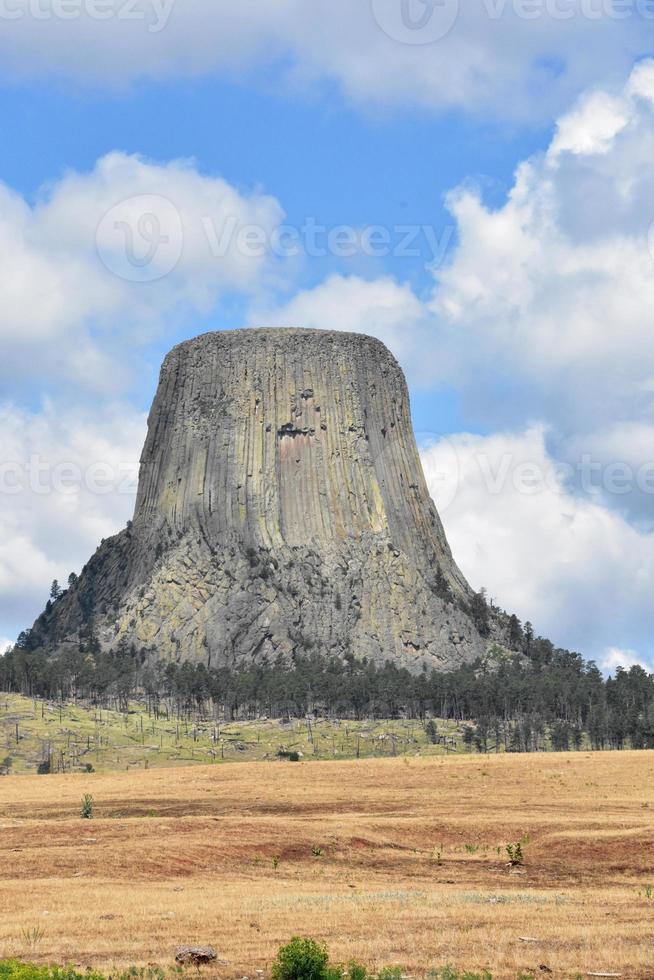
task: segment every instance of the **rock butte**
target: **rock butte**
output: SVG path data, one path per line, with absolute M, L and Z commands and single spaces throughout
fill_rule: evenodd
M 167 659 L 203 661 L 209 666 L 238 666 L 299 652 L 394 661 L 413 670 L 450 668 L 481 655 L 492 640 L 502 640 L 500 627 L 493 619 L 490 637 L 481 637 L 467 608 L 473 593 L 453 560 L 439 517 L 428 492 L 411 425 L 407 386 L 396 360 L 379 340 L 357 334 L 296 329 L 255 329 L 209 333 L 175 347 L 164 360 L 142 457 L 133 524 L 100 546 L 73 587 L 34 626 L 44 645 L 54 651 L 93 632 L 103 648 L 114 648 L 122 640 Z

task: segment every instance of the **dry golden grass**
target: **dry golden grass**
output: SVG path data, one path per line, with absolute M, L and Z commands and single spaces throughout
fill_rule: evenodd
M 571 979 L 588 971 L 618 972 L 633 980 L 654 976 L 654 880 L 654 752 L 437 758 L 404 758 L 353 762 L 263 763 L 105 775 L 8 777 L 0 780 L 0 952 L 4 955 L 106 968 L 134 963 L 170 966 L 176 943 L 214 943 L 223 961 L 215 971 L 222 977 L 256 976 L 255 970 L 267 971 L 278 945 L 298 933 L 327 941 L 333 960 L 361 959 L 373 967 L 396 963 L 415 976 L 448 963 L 468 970 L 489 968 L 496 978 L 514 978 L 519 970 Z M 523 869 L 508 869 L 504 846 L 529 834 Z M 95 797 L 95 819 L 79 819 L 80 798 L 87 791 Z

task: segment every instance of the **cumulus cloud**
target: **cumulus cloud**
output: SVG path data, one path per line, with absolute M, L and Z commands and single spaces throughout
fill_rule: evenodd
M 119 86 L 141 78 L 160 79 L 221 73 L 240 78 L 249 74 L 265 84 L 305 89 L 307 85 L 337 84 L 348 99 L 365 106 L 419 105 L 437 109 L 455 106 L 533 121 L 551 116 L 592 81 L 626 71 L 643 50 L 643 34 L 653 21 L 647 4 L 617 0 L 567 0 L 448 0 L 437 5 L 423 0 L 330 0 L 242 0 L 236 5 L 209 0 L 118 0 L 100 4 L 95 0 L 11 0 L 0 4 L 3 22 L 0 51 L 3 74 L 11 79 L 50 75 Z
M 112 354 L 116 340 L 137 347 L 180 317 L 207 312 L 226 293 L 255 294 L 262 286 L 269 270 L 267 244 L 283 213 L 277 201 L 256 191 L 245 195 L 222 179 L 201 174 L 190 162 L 180 161 L 158 164 L 120 153 L 112 153 L 99 160 L 91 173 L 70 172 L 44 189 L 33 206 L 5 185 L 0 185 L 0 260 L 4 271 L 0 326 L 4 353 L 0 373 L 8 381 L 29 373 L 32 379 L 38 365 L 50 376 L 67 377 L 82 385 L 117 388 L 126 371 Z
M 654 249 L 649 248 L 648 237 L 654 217 L 654 173 L 645 163 L 654 149 L 654 98 L 647 97 L 654 61 L 638 65 L 624 89 L 617 93 L 593 92 L 559 120 L 549 151 L 521 164 L 506 203 L 496 210 L 487 208 L 476 191 L 466 187 L 450 195 L 449 204 L 458 226 L 460 241 L 451 263 L 440 271 L 431 309 L 455 339 L 473 340 L 478 357 L 467 360 L 472 370 L 492 351 L 504 376 L 518 370 L 533 408 L 546 404 L 562 424 L 573 407 L 575 424 L 582 415 L 586 425 L 630 414 L 638 418 L 654 404 L 654 347 L 651 343 L 651 312 L 654 300 Z
M 449 205 L 458 225 L 459 243 L 450 265 L 440 270 L 430 307 L 439 325 L 439 339 L 448 352 L 447 365 L 467 391 L 470 402 L 490 425 L 506 426 L 517 417 L 547 420 L 559 456 L 576 466 L 590 450 L 595 467 L 628 467 L 632 492 L 607 491 L 605 500 L 644 521 L 651 514 L 654 489 L 654 453 L 650 420 L 654 409 L 654 345 L 651 340 L 654 299 L 654 174 L 647 162 L 654 152 L 654 61 L 639 63 L 622 90 L 586 94 L 558 123 L 548 152 L 521 163 L 506 203 L 495 210 L 486 206 L 477 192 L 467 187 L 452 193 Z M 595 490 L 607 490 L 602 474 Z
M 560 644 L 573 647 L 604 663 L 607 637 L 618 645 L 641 650 L 639 662 L 654 654 L 648 623 L 654 584 L 654 536 L 638 531 L 621 517 L 592 500 L 573 494 L 558 464 L 547 451 L 543 427 L 533 427 L 519 433 L 498 433 L 487 437 L 465 434 L 456 435 L 422 449 L 422 459 L 427 481 L 442 518 L 457 562 L 476 589 L 484 586 L 500 605 L 533 622 L 537 630 Z
M 626 670 L 633 666 L 641 666 L 650 672 L 654 672 L 654 661 L 645 659 L 639 655 L 636 651 L 630 650 L 622 650 L 618 648 L 612 647 L 606 650 L 601 661 L 601 665 L 606 672 L 613 674 L 618 668 L 622 668 Z
M 8 404 L 0 405 L 0 429 L 4 437 L 0 472 L 0 617 L 5 629 L 27 627 L 46 602 L 49 584 L 55 577 L 64 584 L 70 571 L 79 571 L 102 539 L 116 532 L 132 516 L 139 457 L 145 434 L 145 416 L 126 405 L 105 406 L 90 417 L 71 411 L 64 412 L 47 402 L 39 412 L 26 412 Z

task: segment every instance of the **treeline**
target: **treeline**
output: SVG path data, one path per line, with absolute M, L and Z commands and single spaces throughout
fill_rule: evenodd
M 149 651 L 122 643 L 113 651 L 103 652 L 94 640 L 82 647 L 68 647 L 54 657 L 32 645 L 29 633 L 22 635 L 16 647 L 0 659 L 0 689 L 53 700 L 82 699 L 127 711 L 131 699 L 144 698 L 153 713 L 234 719 L 322 716 L 359 719 L 432 718 L 475 722 L 466 728 L 466 738 L 479 752 L 503 748 L 516 751 L 583 748 L 654 748 L 654 677 L 637 665 L 605 680 L 596 665 L 571 652 L 554 648 L 548 640 L 530 638 L 524 654 L 510 656 L 496 648 L 482 661 L 445 673 L 424 671 L 417 676 L 389 662 L 382 665 L 348 656 L 342 659 L 296 654 L 291 661 L 244 666 L 237 671 L 225 667 L 209 669 L 204 664 L 160 662 Z

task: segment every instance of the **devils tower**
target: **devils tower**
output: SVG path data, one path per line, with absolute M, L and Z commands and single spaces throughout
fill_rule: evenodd
M 491 639 L 480 634 L 471 613 L 472 592 L 453 560 L 436 508 L 429 496 L 412 429 L 407 386 L 398 363 L 379 340 L 356 334 L 295 329 L 267 329 L 209 333 L 175 347 L 164 360 L 141 461 L 134 520 L 118 535 L 102 543 L 74 585 L 36 622 L 34 630 L 44 646 L 55 652 L 92 634 L 104 650 L 125 641 L 162 659 L 185 660 L 230 667 L 291 657 L 295 651 L 395 662 L 416 671 L 427 668 L 446 669 L 482 655 Z

